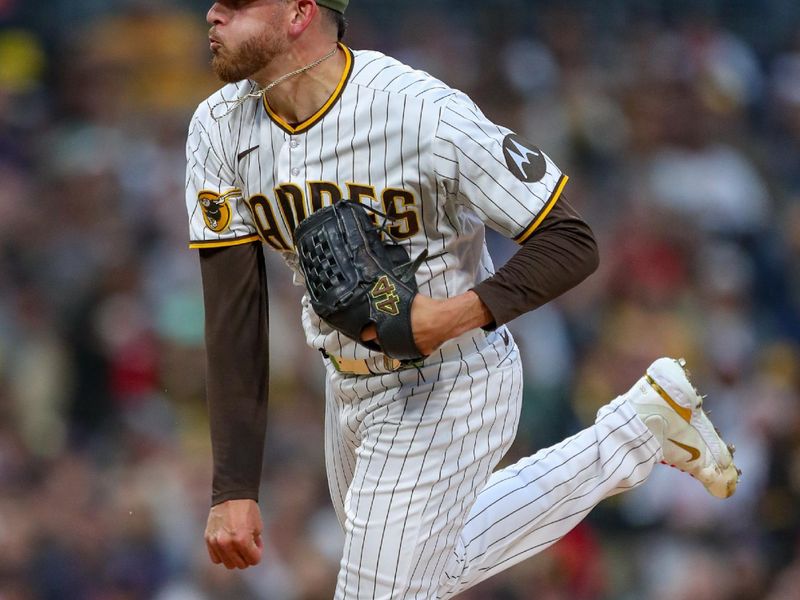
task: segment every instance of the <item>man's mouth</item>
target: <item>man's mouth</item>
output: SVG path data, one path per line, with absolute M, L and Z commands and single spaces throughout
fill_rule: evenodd
M 223 45 L 219 38 L 216 36 L 216 32 L 214 28 L 211 28 L 208 35 L 210 48 L 213 51 L 217 50 Z

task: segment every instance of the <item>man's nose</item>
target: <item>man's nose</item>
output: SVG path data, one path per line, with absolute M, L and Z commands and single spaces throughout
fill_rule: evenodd
M 215 25 L 224 23 L 227 18 L 228 9 L 220 2 L 215 2 L 208 11 L 206 19 L 210 25 Z

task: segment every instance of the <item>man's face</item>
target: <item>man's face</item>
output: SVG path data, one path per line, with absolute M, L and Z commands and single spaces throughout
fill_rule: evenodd
M 211 27 L 209 34 L 213 70 L 219 79 L 227 83 L 234 82 L 249 78 L 266 67 L 287 48 L 287 42 L 281 28 L 288 4 L 285 0 L 220 0 L 213 5 L 207 14 L 207 20 Z

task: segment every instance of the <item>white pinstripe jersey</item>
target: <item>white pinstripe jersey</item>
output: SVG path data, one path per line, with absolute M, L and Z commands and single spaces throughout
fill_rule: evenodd
M 489 121 L 466 95 L 426 74 L 375 51 L 353 51 L 341 45 L 347 59 L 344 75 L 329 101 L 307 121 L 291 126 L 274 113 L 266 101 L 251 99 L 220 119 L 226 105 L 212 109 L 219 102 L 235 100 L 254 90 L 249 81 L 227 85 L 201 104 L 192 119 L 187 144 L 186 202 L 190 218 L 190 246 L 196 248 L 236 245 L 259 240 L 281 253 L 294 272 L 296 282 L 302 284 L 292 240 L 293 229 L 308 214 L 343 197 L 360 200 L 395 218 L 389 230 L 404 244 L 412 258 L 426 247 L 431 255 L 416 274 L 420 292 L 438 299 L 463 293 L 494 272 L 484 241 L 484 224 L 521 243 L 530 235 L 559 197 L 567 178 L 544 153 L 512 132 Z M 303 324 L 309 345 L 332 354 L 349 358 L 368 358 L 375 353 L 337 333 L 320 320 L 304 297 Z

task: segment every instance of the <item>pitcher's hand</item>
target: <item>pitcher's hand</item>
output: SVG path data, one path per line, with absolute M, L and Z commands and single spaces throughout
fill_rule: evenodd
M 224 564 L 227 569 L 244 569 L 258 564 L 261 559 L 263 547 L 261 536 L 263 525 L 258 505 L 254 500 L 242 499 L 227 501 L 212 507 L 209 513 L 205 535 L 205 540 L 211 561 L 217 564 Z

